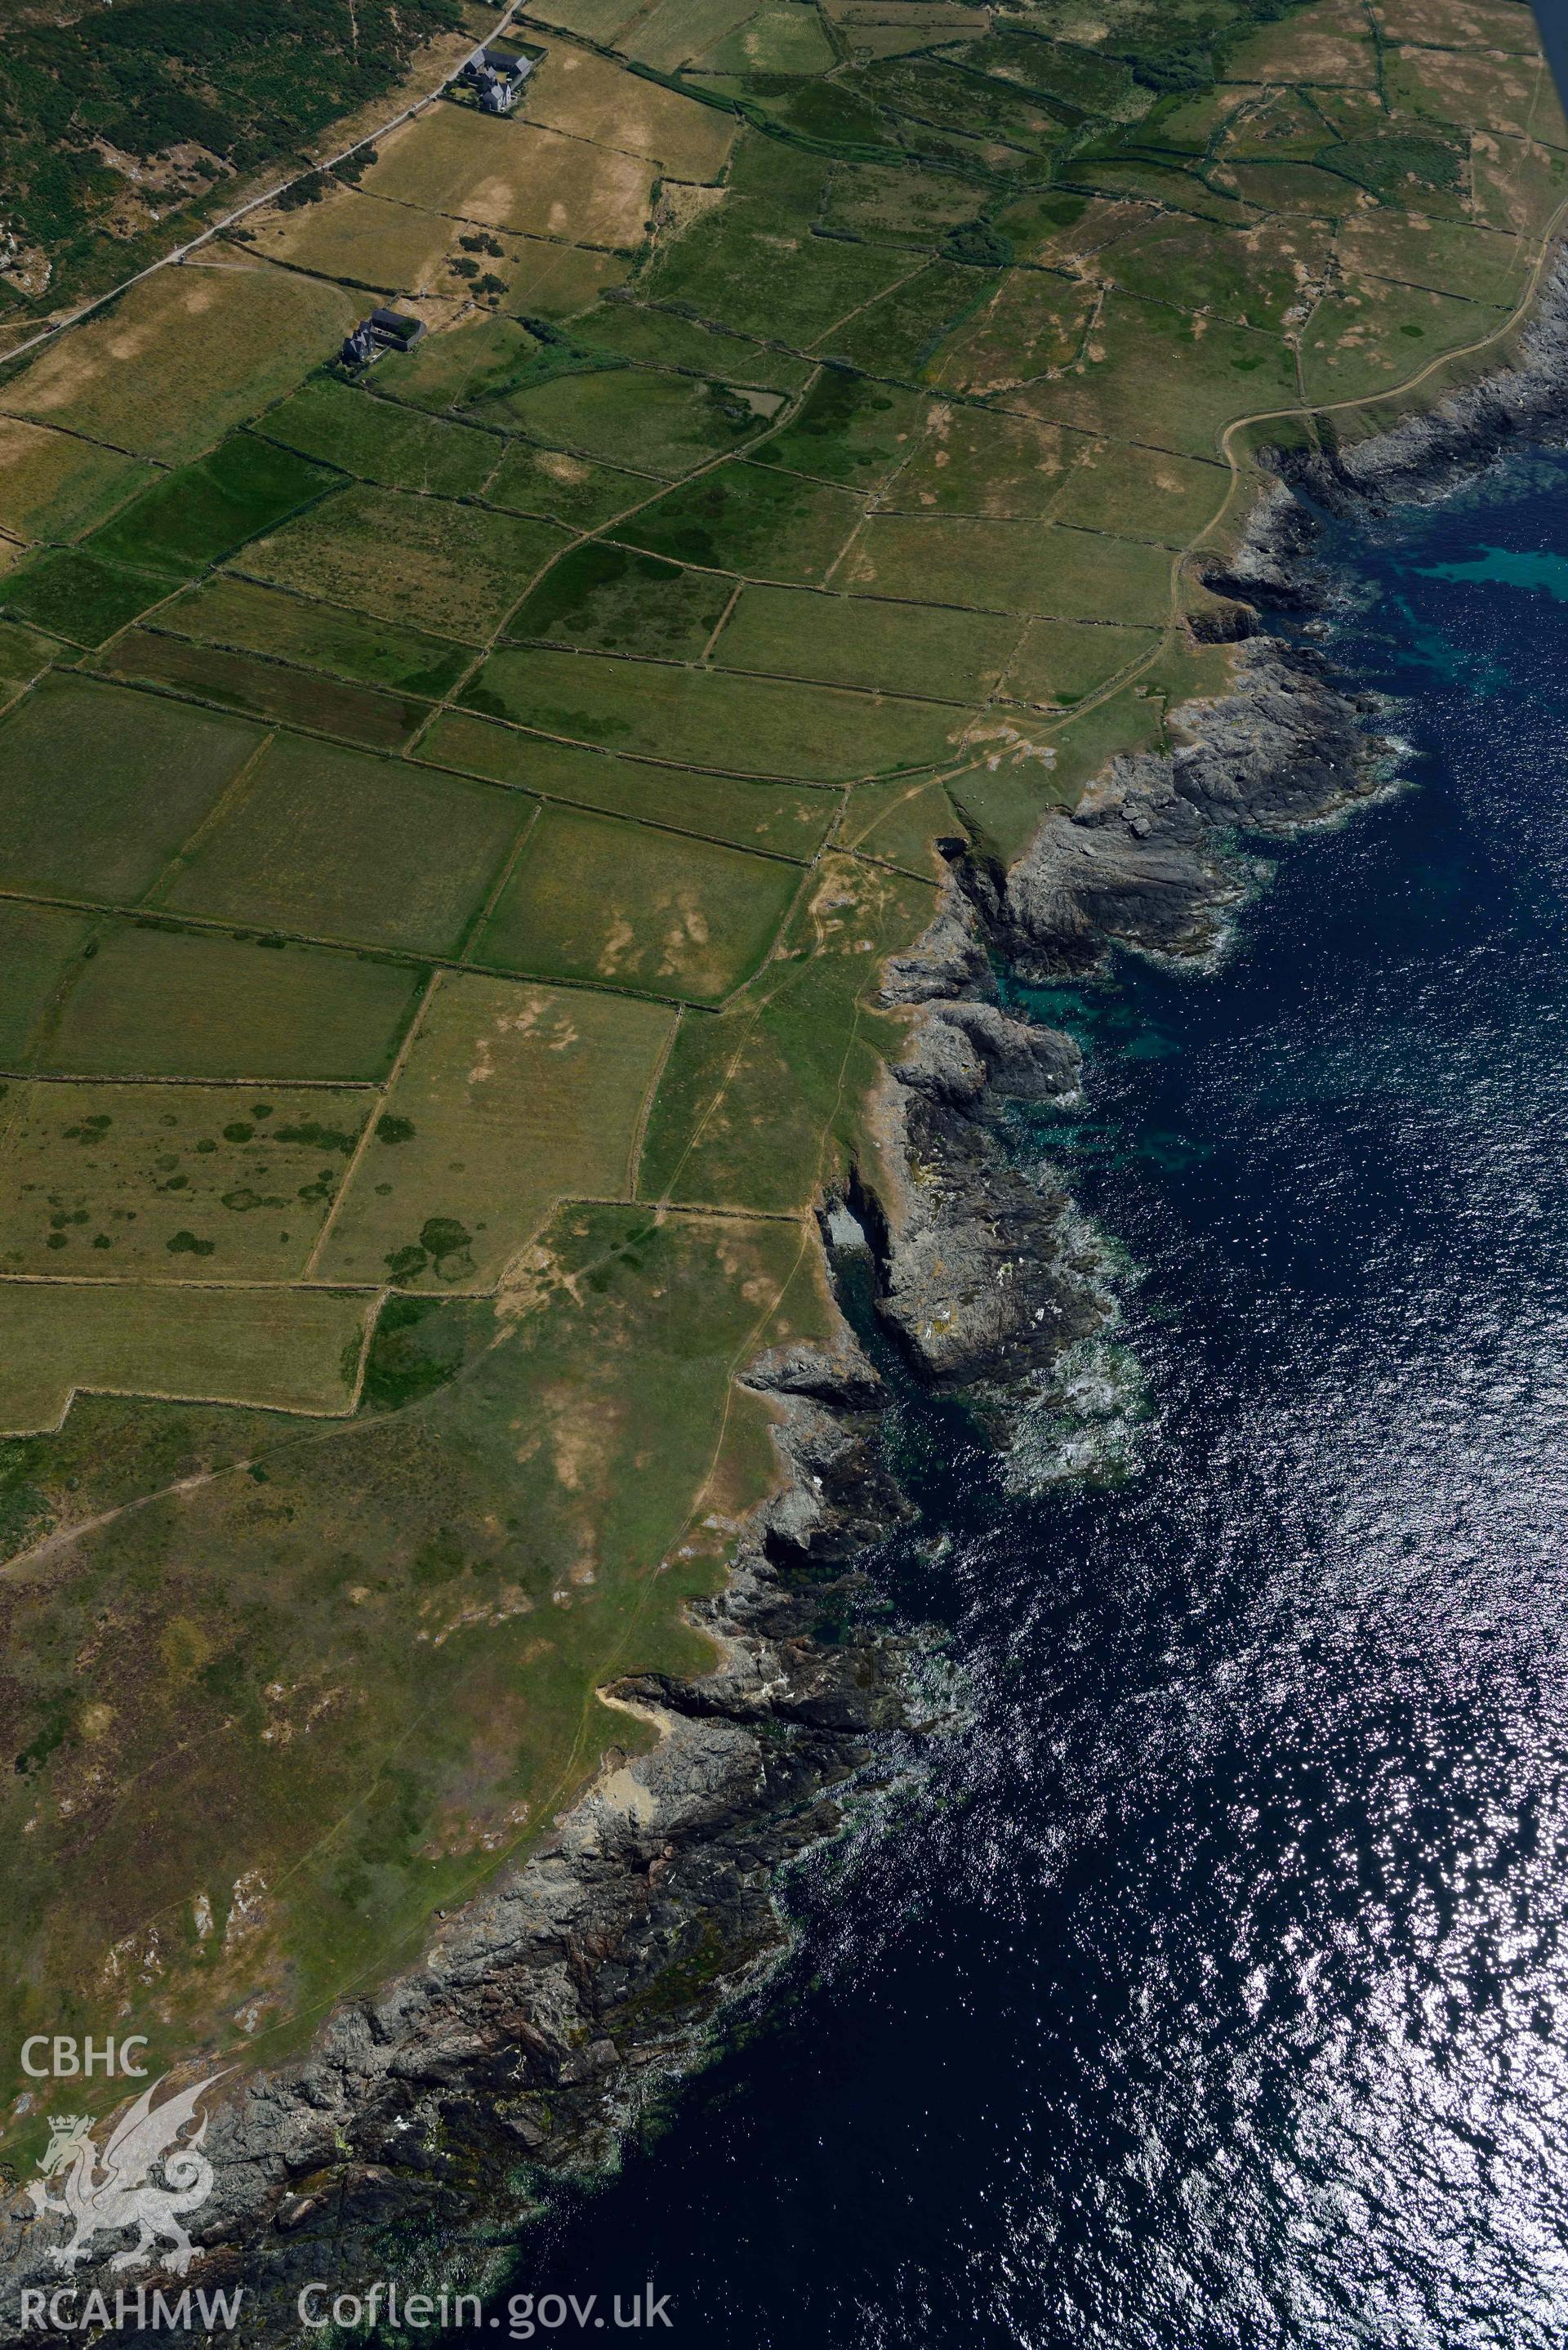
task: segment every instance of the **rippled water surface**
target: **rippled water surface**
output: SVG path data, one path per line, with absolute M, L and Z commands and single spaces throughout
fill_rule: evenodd
M 1111 986 L 1039 1004 L 1075 1026 L 1092 1050 L 1092 1113 L 1079 1128 L 1019 1129 L 1019 1149 L 1069 1153 L 1078 1191 L 1141 1268 L 1125 1331 L 1148 1380 L 1142 1474 L 1115 1492 L 1017 1494 L 950 1415 L 910 1401 L 898 1432 L 926 1514 L 884 1570 L 906 1607 L 943 1619 L 972 1681 L 977 1721 L 896 1829 L 867 1834 L 850 1869 L 807 1890 L 808 1949 L 792 1996 L 680 2099 L 668 2131 L 602 2193 L 566 2207 L 524 2278 L 567 2289 L 651 2272 L 687 2343 L 850 2345 L 1561 2345 L 1568 2340 L 1568 1115 L 1563 1052 L 1568 1003 L 1568 460 L 1532 458 L 1359 543 L 1332 540 L 1352 598 L 1336 648 L 1366 685 L 1404 695 L 1409 787 L 1345 827 L 1288 849 L 1223 971 L 1201 980 L 1125 965 Z

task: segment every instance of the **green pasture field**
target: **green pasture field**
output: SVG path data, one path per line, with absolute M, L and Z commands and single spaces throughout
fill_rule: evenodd
M 0 387 L 0 409 L 102 441 L 117 448 L 172 462 L 196 454 L 231 427 L 257 414 L 330 354 L 355 320 L 357 298 L 340 287 L 265 265 L 205 265 L 198 260 L 145 279 L 71 332 L 49 344 Z
M 560 135 L 520 116 L 498 120 L 453 106 L 438 106 L 379 143 L 379 158 L 361 182 L 365 192 L 494 228 L 566 235 L 584 244 L 633 249 L 644 233 L 655 169 L 646 159 Z
M 1002 691 L 1006 696 L 1043 707 L 1068 705 L 1098 690 L 1131 661 L 1154 650 L 1158 640 L 1155 630 L 1099 623 L 1045 619 L 1033 621 L 1008 668 Z
M 1410 47 L 1386 53 L 1383 63 L 1384 83 L 1394 108 L 1406 115 L 1432 118 L 1467 131 L 1476 123 L 1485 123 L 1504 135 L 1533 138 L 1561 146 L 1563 138 L 1560 113 L 1554 124 L 1551 115 L 1556 111 L 1535 59 L 1477 54 L 1466 56 Z
M 454 954 L 499 873 L 527 813 L 508 795 L 487 785 L 294 736 L 279 735 L 247 773 L 243 791 L 202 833 L 158 894 L 158 902 L 185 912 L 281 932 L 414 952 Z
M 752 585 L 744 589 L 714 649 L 713 660 L 722 667 L 818 680 L 824 682 L 938 697 L 966 704 L 986 698 L 997 689 L 1020 637 L 1018 622 L 997 616 Z
M 366 1091 L 280 1090 L 261 1099 L 233 1087 L 148 1086 L 35 1080 L 12 1087 L 0 1154 L 0 1276 L 25 1274 L 98 1280 L 296 1277 L 303 1273 L 376 1098 Z
M 514 396 L 508 404 L 513 420 L 528 434 L 607 464 L 618 464 L 666 478 L 676 477 L 753 438 L 765 421 L 746 405 L 743 396 L 723 386 L 628 369 L 563 377 Z
M 545 0 L 545 5 L 529 9 L 529 14 L 545 25 L 578 34 L 585 39 L 611 46 L 618 31 L 641 11 L 633 0 Z
M 803 585 L 824 582 L 862 517 L 861 503 L 841 490 L 744 460 L 723 465 L 659 499 L 617 527 L 617 538 L 669 557 L 744 574 L 755 572 Z
M 510 642 L 537 640 L 582 649 L 672 660 L 700 658 L 735 593 L 732 580 L 710 572 L 688 570 L 663 558 L 597 541 L 565 555 L 512 615 L 504 634 Z
M 1184 546 L 1196 538 L 1223 504 L 1229 485 L 1229 472 L 1216 463 L 1205 463 L 1162 452 L 1114 443 L 1083 443 L 1052 510 L 1052 519 L 1060 525 L 1154 541 L 1173 547 Z
M 1170 556 L 1163 548 L 1050 523 L 878 514 L 871 516 L 837 582 L 857 592 L 1043 616 L 1137 621 L 1162 619 L 1169 606 Z
M 722 172 L 739 126 L 735 116 L 704 105 L 655 80 L 629 74 L 611 61 L 568 44 L 545 41 L 546 60 L 530 83 L 527 103 L 529 120 L 562 132 L 657 161 L 664 176 L 684 182 L 714 182 Z M 564 21 L 551 13 L 548 23 Z
M 59 645 L 18 623 L 0 620 L 0 707 L 6 703 L 41 674 L 60 651 Z
M 1003 279 L 985 282 L 985 299 L 931 354 L 924 373 L 934 384 L 977 398 L 993 398 L 1044 374 L 1073 365 L 1083 348 L 1097 307 L 1097 290 L 1035 270 L 1015 270 Z
M 201 583 L 158 614 L 158 628 L 234 650 L 270 656 L 361 683 L 411 694 L 440 698 L 454 689 L 472 660 L 472 649 L 411 629 L 400 629 L 347 610 L 238 577 L 220 576 Z
M 1250 226 L 1228 228 L 1204 223 L 1163 222 L 1117 240 L 1105 259 L 1123 291 L 1194 310 L 1209 310 L 1234 324 L 1277 331 L 1303 299 L 1303 286 L 1322 279 L 1332 243 L 1332 230 L 1309 215 L 1293 214 L 1257 222 Z
M 456 235 L 452 223 L 437 214 L 338 185 L 321 203 L 252 219 L 246 224 L 254 249 L 271 259 L 381 295 L 410 296 L 433 291 Z
M 755 13 L 757 0 L 657 0 L 650 12 L 640 17 L 618 44 L 628 56 L 662 72 L 670 72 L 701 54 Z
M 900 244 L 927 249 L 940 246 L 946 233 L 973 219 L 983 207 L 990 192 L 982 182 L 966 182 L 951 175 L 884 164 L 845 164 L 836 171 L 821 216 L 826 224 L 873 243 Z M 793 8 L 800 0 L 787 0 Z
M 756 461 L 863 491 L 877 489 L 908 452 L 912 436 L 917 438 L 929 403 L 914 391 L 877 382 L 850 370 L 826 367 L 805 400 L 799 411 L 756 452 Z
M 292 1079 L 348 1082 L 379 1079 L 389 1070 L 423 983 L 423 973 L 406 965 L 310 947 L 258 943 L 155 923 L 145 920 L 105 921 L 66 974 L 69 982 L 34 1026 L 26 1065 L 38 1074 L 281 1081 Z
M 765 849 L 804 860 L 815 853 L 839 808 L 838 795 L 817 788 L 775 785 L 639 761 L 551 741 L 457 712 L 441 714 L 421 745 L 421 757 L 551 799 L 698 834 L 735 847 Z
M 523 983 L 448 972 L 441 974 L 335 1222 L 317 1270 L 326 1281 L 396 1283 L 400 1289 L 490 1288 L 563 1197 L 628 1198 L 642 1107 L 669 1042 L 675 1014 L 667 1007 L 582 990 L 552 991 Z
M 968 315 L 987 302 L 999 284 L 996 275 L 934 260 L 820 337 L 815 348 L 821 355 L 878 375 L 919 381 L 940 375 L 936 358 Z
M 493 654 L 462 698 L 473 709 L 556 735 L 637 755 L 653 754 L 713 769 L 824 784 L 935 761 L 950 746 L 955 721 L 941 705 L 879 699 L 767 679 L 742 678 L 640 661 L 549 650 L 503 650 Z
M 175 472 L 142 493 L 84 541 L 82 551 L 96 557 L 182 578 L 192 577 L 337 485 L 339 475 L 243 432 L 225 440 L 206 458 Z
M 133 629 L 121 635 L 100 665 L 116 676 L 149 683 L 258 718 L 307 727 L 377 751 L 404 747 L 430 713 L 430 702 L 391 696 L 285 665 L 281 662 L 141 629 Z
M 731 195 L 656 256 L 645 282 L 651 299 L 689 304 L 700 317 L 738 332 L 774 338 L 802 348 L 811 345 L 852 311 L 872 299 L 909 270 L 909 255 L 810 234 L 807 223 L 763 200 Z
M 596 528 L 659 492 L 661 479 L 599 464 L 561 450 L 535 446 L 514 439 L 506 444 L 504 456 L 485 494 L 489 504 L 556 521 L 572 531 Z
M 711 843 L 553 806 L 544 809 L 472 955 L 474 962 L 493 969 L 605 983 L 616 988 L 701 1003 L 722 998 L 747 977 L 767 953 L 803 879 L 800 867 Z
M 1069 470 L 1087 445 L 1083 437 L 1027 418 L 999 415 L 979 409 L 934 400 L 928 408 L 926 432 L 881 495 L 880 505 L 888 511 L 965 514 L 1002 518 L 1044 517 L 1054 510 Z
M 702 54 L 700 63 L 705 69 L 718 73 L 815 74 L 831 70 L 836 57 L 815 8 L 800 0 L 773 0 Z
M 582 339 L 592 347 L 642 364 L 788 393 L 802 390 L 812 374 L 812 362 L 806 359 L 770 349 L 733 334 L 716 332 L 692 321 L 642 305 L 624 301 L 602 306 L 591 318 L 577 322 Z
M 1396 387 L 1441 354 L 1477 342 L 1504 323 L 1505 311 L 1418 287 L 1397 286 L 1385 279 L 1365 278 L 1347 282 L 1344 294 L 1325 298 L 1316 308 L 1303 340 L 1302 367 L 1308 400 L 1323 401 L 1362 397 Z
M 1568 155 L 1549 151 L 1532 142 L 1516 142 L 1500 139 L 1487 141 L 1490 153 L 1478 145 L 1471 155 L 1477 212 L 1487 225 L 1523 235 L 1538 234 L 1568 192 Z
M 0 1070 L 14 1071 L 26 1066 L 33 1041 L 96 931 L 94 917 L 79 912 L 0 897 Z
M 185 1397 L 308 1414 L 341 1413 L 348 1408 L 366 1324 L 366 1299 L 322 1289 L 151 1287 L 143 1284 L 72 1284 L 0 1282 L 0 1432 L 28 1433 L 59 1425 L 74 1390 L 154 1397 Z
M 1293 356 L 1283 339 L 1115 293 L 1108 296 L 1080 368 L 1055 380 L 1041 380 L 1008 397 L 1008 404 L 1045 419 L 1082 426 L 1099 433 L 1199 455 L 1213 455 L 1218 435 L 1227 422 L 1251 411 L 1293 405 L 1297 398 Z
M 100 560 L 78 547 L 46 553 L 0 579 L 0 614 L 60 636 L 78 648 L 94 649 L 171 591 L 170 578 Z
M 1430 224 L 1417 234 L 1398 216 L 1378 213 L 1343 224 L 1336 241 L 1335 256 L 1350 279 L 1376 276 L 1505 307 L 1519 297 L 1531 256 L 1515 236 L 1472 224 Z
M 312 380 L 262 421 L 260 429 L 272 440 L 369 482 L 390 488 L 458 498 L 481 493 L 504 457 L 505 444 L 493 435 L 424 415 L 326 376 Z
M 592 307 L 601 295 L 624 284 L 632 268 L 629 255 L 530 237 L 509 241 L 503 258 L 490 257 L 490 269 L 505 281 L 507 307 L 517 315 L 548 321 L 569 318 Z
M 934 909 L 931 889 L 917 882 L 839 858 L 827 859 L 784 937 L 784 951 L 715 1018 L 683 1022 L 649 1120 L 639 1187 L 643 1198 L 737 1204 L 774 1212 L 805 1209 L 857 1129 L 857 1107 L 875 1077 L 879 1053 L 897 1054 L 900 1025 L 876 1009 L 879 965 L 886 951 L 919 932 Z
M 113 903 L 131 902 L 150 889 L 193 829 L 208 815 L 265 739 L 254 726 L 161 699 L 57 673 L 47 677 L 0 723 L 0 886 Z
M 24 539 L 45 542 L 70 541 L 99 521 L 151 476 L 144 462 L 17 417 L 0 416 L 0 526 Z
M 343 490 L 245 551 L 241 567 L 246 575 L 277 586 L 326 597 L 401 625 L 424 628 L 477 643 L 494 631 L 545 559 L 566 540 L 552 525 L 470 505 L 358 484 Z
M 1063 117 L 1012 82 L 978 74 L 938 57 L 879 61 L 859 68 L 854 85 L 877 103 L 922 124 L 936 124 L 967 136 L 1001 140 L 1027 155 L 1051 151 L 1065 144 L 1068 133 Z
M 427 335 L 408 355 L 390 351 L 375 363 L 376 395 L 437 414 L 501 403 L 535 370 L 542 343 L 514 318 L 488 314 L 461 322 L 437 335 Z

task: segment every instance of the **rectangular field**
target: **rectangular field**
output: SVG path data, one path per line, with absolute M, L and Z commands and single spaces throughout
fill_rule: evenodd
M 0 1273 L 65 1275 L 78 1279 L 287 1278 L 302 1274 L 376 1097 L 368 1091 L 271 1089 L 265 1099 L 233 1087 L 105 1085 L 36 1079 L 15 1088 L 0 1155 Z
M 439 214 L 337 185 L 321 202 L 292 212 L 253 215 L 248 223 L 254 251 L 293 266 L 390 296 L 415 296 L 434 290 L 455 235 L 452 224 Z
M 389 1068 L 425 980 L 421 971 L 327 949 L 254 943 L 129 920 L 105 922 L 91 957 L 80 956 L 67 967 L 70 983 L 31 1045 L 26 1064 L 38 1074 L 352 1082 L 381 1078 Z
M 691 832 L 740 847 L 763 848 L 803 859 L 812 856 L 826 836 L 838 805 L 837 795 L 819 789 L 757 782 L 639 761 L 543 739 L 456 711 L 442 714 L 421 744 L 420 757 L 567 804 Z
M 26 1065 L 31 1049 L 46 1027 L 51 1012 L 97 927 L 91 915 L 0 898 L 0 1069 L 12 1072 Z
M 552 519 L 574 530 L 594 529 L 657 494 L 663 484 L 659 478 L 594 463 L 562 450 L 534 446 L 521 440 L 512 440 L 486 494 L 489 503 L 518 512 Z
M 532 436 L 597 461 L 673 479 L 753 438 L 764 421 L 742 396 L 722 386 L 626 368 L 566 376 L 511 396 L 505 403 L 507 420 Z
M 564 1195 L 622 1198 L 629 1193 L 629 1160 L 644 1102 L 676 1017 L 668 1008 L 582 990 L 552 991 L 512 981 L 442 973 L 339 1212 L 317 1269 L 323 1278 L 421 1288 L 490 1287 Z
M 940 760 L 953 740 L 951 714 L 938 705 L 854 695 L 831 688 L 735 677 L 666 665 L 557 651 L 502 650 L 492 656 L 462 698 L 473 709 L 585 743 L 742 774 L 813 782 L 842 782 L 885 769 Z
M 495 436 L 425 415 L 323 375 L 265 417 L 261 428 L 271 440 L 381 486 L 458 498 L 480 492 L 502 461 L 505 444 Z
M 365 1297 L 322 1290 L 151 1287 L 0 1283 L 0 1433 L 24 1434 L 58 1426 L 75 1391 L 156 1396 L 317 1414 L 348 1411 L 368 1317 Z
M 848 492 L 776 469 L 742 461 L 727 464 L 669 494 L 618 526 L 616 536 L 664 556 L 720 569 L 806 585 L 824 581 L 862 517 L 862 503 Z
M 1163 617 L 1169 605 L 1170 555 L 1163 548 L 1087 531 L 1067 531 L 1056 524 L 872 515 L 836 583 L 861 592 L 1019 614 L 1141 622 Z
M 330 605 L 238 577 L 220 577 L 202 582 L 159 614 L 157 628 L 218 646 L 273 657 L 369 686 L 439 699 L 452 691 L 472 660 L 472 648 L 412 629 L 401 629 Z
M 528 812 L 491 786 L 288 735 L 275 737 L 246 776 L 244 791 L 202 836 L 158 899 L 172 909 L 297 935 L 442 955 L 454 953 L 499 871 Z
M 889 510 L 916 513 L 950 513 L 999 518 L 1043 517 L 1052 511 L 1074 459 L 1084 444 L 1079 437 L 1032 419 L 1006 416 L 934 400 L 929 410 L 925 436 L 886 490 L 884 502 Z
M 548 555 L 566 542 L 564 534 L 548 523 L 364 485 L 353 485 L 246 550 L 242 571 L 271 584 L 316 593 L 402 625 L 421 626 L 479 643 L 495 629 Z
M 248 655 L 146 629 L 133 629 L 121 636 L 101 664 L 117 675 L 149 681 L 244 713 L 317 730 L 372 749 L 394 750 L 404 746 L 431 711 L 428 702 L 387 695 Z
M 0 723 L 0 885 L 56 895 L 124 904 L 141 897 L 258 748 L 264 736 L 244 722 L 64 674 L 47 678 Z
M 528 120 L 568 135 L 654 160 L 665 175 L 684 182 L 711 182 L 718 177 L 736 135 L 736 117 L 706 106 L 569 44 L 545 41 L 546 59 L 529 86 Z M 611 0 L 624 24 L 637 11 Z M 562 24 L 566 20 L 551 9 L 546 21 Z M 577 30 L 588 30 L 575 14 L 571 21 Z M 607 40 L 609 33 L 595 31 L 588 37 Z
M 493 227 L 568 237 L 586 245 L 634 247 L 643 236 L 656 171 L 649 161 L 560 134 L 522 118 L 500 120 L 456 106 L 440 106 L 392 133 L 379 147 L 379 159 L 363 178 L 364 192 Z
M 122 453 L 18 418 L 0 416 L 0 525 L 27 540 L 57 542 L 74 539 L 152 477 L 145 463 Z
M 1010 618 L 752 585 L 744 589 L 715 647 L 712 658 L 718 666 L 971 702 L 995 691 L 1019 639 L 1018 623 Z
M 552 806 L 543 812 L 473 952 L 476 963 L 547 977 L 576 978 L 670 997 L 708 1002 L 730 993 L 764 957 L 801 882 L 800 867 L 682 837 Z
M 192 576 L 337 485 L 338 475 L 292 452 L 243 432 L 229 437 L 210 455 L 171 474 L 140 494 L 84 542 L 84 553 L 180 578 Z
M 234 425 L 256 414 L 329 356 L 352 324 L 363 299 L 334 286 L 259 264 L 235 265 L 232 261 L 220 266 L 192 263 L 159 271 L 77 328 L 47 346 L 0 393 L 0 409 L 171 462 L 201 452 Z
M 756 452 L 756 461 L 865 492 L 880 487 L 919 437 L 930 402 L 913 391 L 877 382 L 849 369 L 827 367 L 794 417 Z
M 688 569 L 658 556 L 600 542 L 578 546 L 557 562 L 510 618 L 504 633 L 510 642 L 534 640 L 585 649 L 674 660 L 699 659 L 732 601 L 733 582 L 711 571 Z

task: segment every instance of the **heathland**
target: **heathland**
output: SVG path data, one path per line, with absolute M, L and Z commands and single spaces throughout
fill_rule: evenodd
M 1228 609 L 1199 576 L 1247 508 L 1257 449 L 1358 433 L 1504 355 L 1568 186 L 1568 139 L 1522 0 L 1050 0 L 1012 10 L 905 0 L 548 0 L 513 27 L 538 62 L 510 118 L 446 98 L 379 140 L 375 155 L 141 284 L 0 375 L 0 1519 L 5 1555 L 0 1890 L 14 1937 L 1 2046 L 32 2030 L 144 2029 L 156 2056 L 290 2048 L 333 2001 L 416 1953 L 431 1919 L 539 1835 L 604 1758 L 649 1734 L 597 1693 L 625 1671 L 698 1672 L 711 1653 L 687 1605 L 722 1582 L 742 1518 L 776 1482 L 768 1402 L 737 1378 L 764 1347 L 833 1326 L 814 1206 L 852 1159 L 877 1176 L 868 1094 L 905 1032 L 878 1000 L 881 964 L 928 924 L 955 847 L 1004 862 L 1118 750 L 1179 742 L 1182 703 L 1226 690 Z M 346 328 L 388 297 L 430 330 L 362 370 L 336 359 Z

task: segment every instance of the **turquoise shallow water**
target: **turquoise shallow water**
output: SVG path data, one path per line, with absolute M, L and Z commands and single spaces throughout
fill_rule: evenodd
M 1107 985 L 1039 999 L 1089 1045 L 1092 1098 L 1081 1122 L 1018 1121 L 1012 1147 L 1055 1157 L 1138 1268 L 1124 1332 L 1147 1380 L 1138 1474 L 1113 1490 L 1021 1489 L 947 1411 L 908 1399 L 894 1438 L 925 1513 L 877 1569 L 902 1607 L 941 1619 L 972 1685 L 975 1720 L 898 1819 L 798 1890 L 806 1941 L 789 1987 L 604 2192 L 566 2201 L 527 2253 L 522 2283 L 582 2292 L 654 2274 L 681 2341 L 768 2345 L 1562 2345 L 1568 2324 L 1568 461 L 1535 457 L 1496 471 L 1473 494 L 1329 547 L 1347 589 L 1334 650 L 1364 683 L 1403 696 L 1408 787 L 1340 829 L 1287 849 L 1222 971 L 1193 979 L 1127 963 Z

